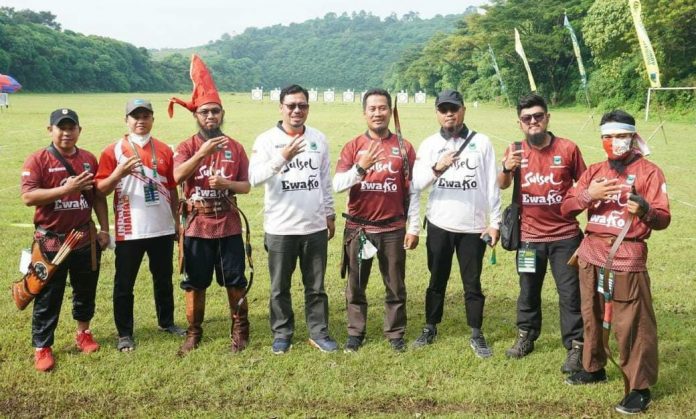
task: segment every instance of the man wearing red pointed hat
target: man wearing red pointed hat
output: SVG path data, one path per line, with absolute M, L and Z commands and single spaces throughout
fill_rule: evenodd
M 186 314 L 189 325 L 185 341 L 178 352 L 183 356 L 197 347 L 202 337 L 202 323 L 204 319 L 206 291 L 211 284 L 214 270 L 218 284 L 226 287 L 231 315 L 231 352 L 239 352 L 247 346 L 249 337 L 248 305 L 245 296 L 246 285 L 244 251 L 240 216 L 236 208 L 235 194 L 247 194 L 251 188 L 248 179 L 248 158 L 241 144 L 221 131 L 225 113 L 213 79 L 203 61 L 193 54 L 190 73 L 194 88 L 190 103 L 174 97 L 170 100 L 169 115 L 173 115 L 174 103 L 181 105 L 191 112 L 198 126 L 198 132 L 178 145 L 174 155 L 174 176 L 177 183 L 183 183 L 185 203 L 182 207 L 184 221 L 180 243 L 183 248 L 183 269 L 184 277 L 180 287 L 185 290 Z
M 116 142 L 105 148 L 101 155 L 99 169 L 95 177 L 97 190 L 104 196 L 114 192 L 115 228 L 115 269 L 113 299 L 114 319 L 118 334 L 117 350 L 127 352 L 134 350 L 134 286 L 143 257 L 147 253 L 154 286 L 154 294 L 157 319 L 160 330 L 182 337 L 185 331 L 174 324 L 174 303 L 172 279 L 173 271 L 173 243 L 178 220 L 176 216 L 178 197 L 173 175 L 173 152 L 167 144 L 156 139 L 151 135 L 154 119 L 152 104 L 146 99 L 131 99 L 126 106 L 126 122 L 129 132 Z
M 606 381 L 605 367 L 608 357 L 604 348 L 608 346 L 608 332 L 612 325 L 617 339 L 619 360 L 629 392 L 615 408 L 620 413 L 633 414 L 645 411 L 651 402 L 650 387 L 656 383 L 658 370 L 657 328 L 646 263 L 648 250 L 646 242 L 652 231 L 666 229 L 671 221 L 665 177 L 661 169 L 644 157 L 649 152 L 647 146 L 636 132 L 635 119 L 624 111 L 615 110 L 603 115 L 600 125 L 601 137 L 608 160 L 591 165 L 569 192 L 561 207 L 563 215 L 575 216 L 586 209 L 588 214 L 586 234 L 578 249 L 578 256 L 582 315 L 584 326 L 583 370 L 571 375 L 566 381 L 570 384 L 588 384 Z

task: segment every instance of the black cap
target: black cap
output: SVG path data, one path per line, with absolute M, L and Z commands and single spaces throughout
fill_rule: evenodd
M 58 109 L 52 112 L 50 116 L 49 122 L 51 126 L 58 125 L 62 121 L 67 119 L 73 122 L 79 126 L 79 120 L 78 116 L 76 112 L 70 109 L 62 108 L 63 109 Z
M 126 115 L 129 115 L 136 110 L 142 108 L 154 113 L 153 108 L 151 102 L 147 100 L 143 99 L 131 99 L 126 105 Z
M 453 104 L 462 107 L 464 102 L 461 94 L 457 91 L 448 89 L 449 90 L 445 90 L 438 94 L 437 98 L 435 103 L 436 107 L 442 104 L 447 103 Z

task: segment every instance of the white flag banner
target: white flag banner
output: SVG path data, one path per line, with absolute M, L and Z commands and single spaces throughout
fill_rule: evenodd
M 530 90 L 535 93 L 537 89 L 527 58 L 523 48 L 518 30 L 515 27 L 515 50 L 522 59 L 527 73 L 530 85 Z

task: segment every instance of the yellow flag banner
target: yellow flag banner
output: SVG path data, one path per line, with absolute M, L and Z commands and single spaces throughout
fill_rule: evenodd
M 521 42 L 519 32 L 515 27 L 515 50 L 522 59 L 527 73 L 530 85 L 531 92 L 536 92 L 537 88 L 527 59 Z
M 641 5 L 640 0 L 628 0 L 629 5 L 640 46 L 641 51 L 651 87 L 656 88 L 661 87 L 660 76 L 657 60 L 648 35 L 641 18 Z

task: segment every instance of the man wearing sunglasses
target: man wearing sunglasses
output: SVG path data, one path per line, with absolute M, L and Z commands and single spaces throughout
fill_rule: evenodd
M 541 96 L 531 94 L 520 98 L 517 107 L 518 123 L 525 137 L 524 141 L 506 149 L 502 170 L 498 175 L 498 183 L 503 190 L 512 184 L 516 171 L 519 175 L 521 218 L 521 242 L 516 258 L 519 277 L 520 292 L 517 303 L 517 339 L 513 346 L 505 352 L 509 358 L 521 358 L 534 351 L 534 343 L 541 333 L 542 321 L 541 295 L 544 278 L 549 264 L 558 290 L 562 345 L 567 349 L 566 359 L 561 368 L 561 372 L 570 374 L 582 369 L 583 328 L 580 310 L 580 294 L 577 268 L 567 263 L 574 254 L 583 236 L 575 216 L 562 215 L 560 209 L 566 194 L 587 168 L 578 147 L 568 139 L 557 137 L 547 129 L 550 119 L 546 102 Z
M 305 124 L 309 113 L 309 95 L 307 90 L 297 85 L 292 85 L 280 90 L 280 111 L 282 118 L 274 127 L 258 136 L 253 147 L 249 170 L 249 179 L 252 186 L 265 185 L 264 210 L 264 243 L 267 251 L 271 283 L 270 300 L 270 323 L 273 336 L 272 352 L 280 356 L 290 350 L 295 329 L 291 295 L 291 279 L 299 258 L 305 299 L 305 317 L 309 334 L 309 344 L 323 352 L 336 352 L 337 344 L 329 334 L 329 317 L 328 297 L 324 289 L 328 241 L 334 236 L 335 228 L 334 203 L 331 190 L 330 163 L 328 141 L 323 133 Z
M 180 285 L 185 292 L 186 314 L 189 325 L 185 340 L 179 350 L 179 355 L 185 355 L 197 347 L 201 340 L 206 301 L 206 292 L 212 283 L 212 276 L 215 271 L 217 283 L 225 288 L 230 311 L 230 351 L 237 354 L 248 346 L 250 328 L 246 294 L 245 255 L 240 215 L 236 208 L 236 195 L 249 193 L 250 185 L 247 178 L 248 158 L 241 144 L 221 131 L 225 113 L 219 95 L 211 75 L 202 60 L 194 55 L 192 62 L 191 79 L 195 83 L 191 103 L 174 98 L 170 103 L 170 117 L 173 111 L 173 103 L 183 104 L 192 114 L 198 127 L 198 132 L 177 146 L 174 156 L 174 176 L 178 184 L 182 182 L 185 201 L 180 204 L 180 215 L 183 220 L 179 243 L 184 278 Z
M 470 345 L 478 357 L 485 358 L 491 356 L 492 352 L 481 332 L 485 297 L 481 289 L 481 274 L 486 244 L 494 246 L 499 238 L 500 210 L 500 191 L 496 182 L 497 165 L 493 148 L 488 137 L 469 129 L 464 122 L 465 108 L 461 94 L 453 90 L 445 90 L 439 94 L 436 100 L 436 115 L 441 128 L 439 132 L 425 139 L 419 147 L 414 172 L 413 186 L 420 191 L 431 186 L 426 212 L 427 226 L 427 246 L 428 267 L 431 274 L 425 300 L 426 323 L 419 338 L 413 343 L 413 347 L 422 347 L 432 343 L 437 333 L 436 326 L 442 319 L 447 283 L 450 275 L 453 256 L 456 252 L 463 286 L 467 323 L 472 330 Z

